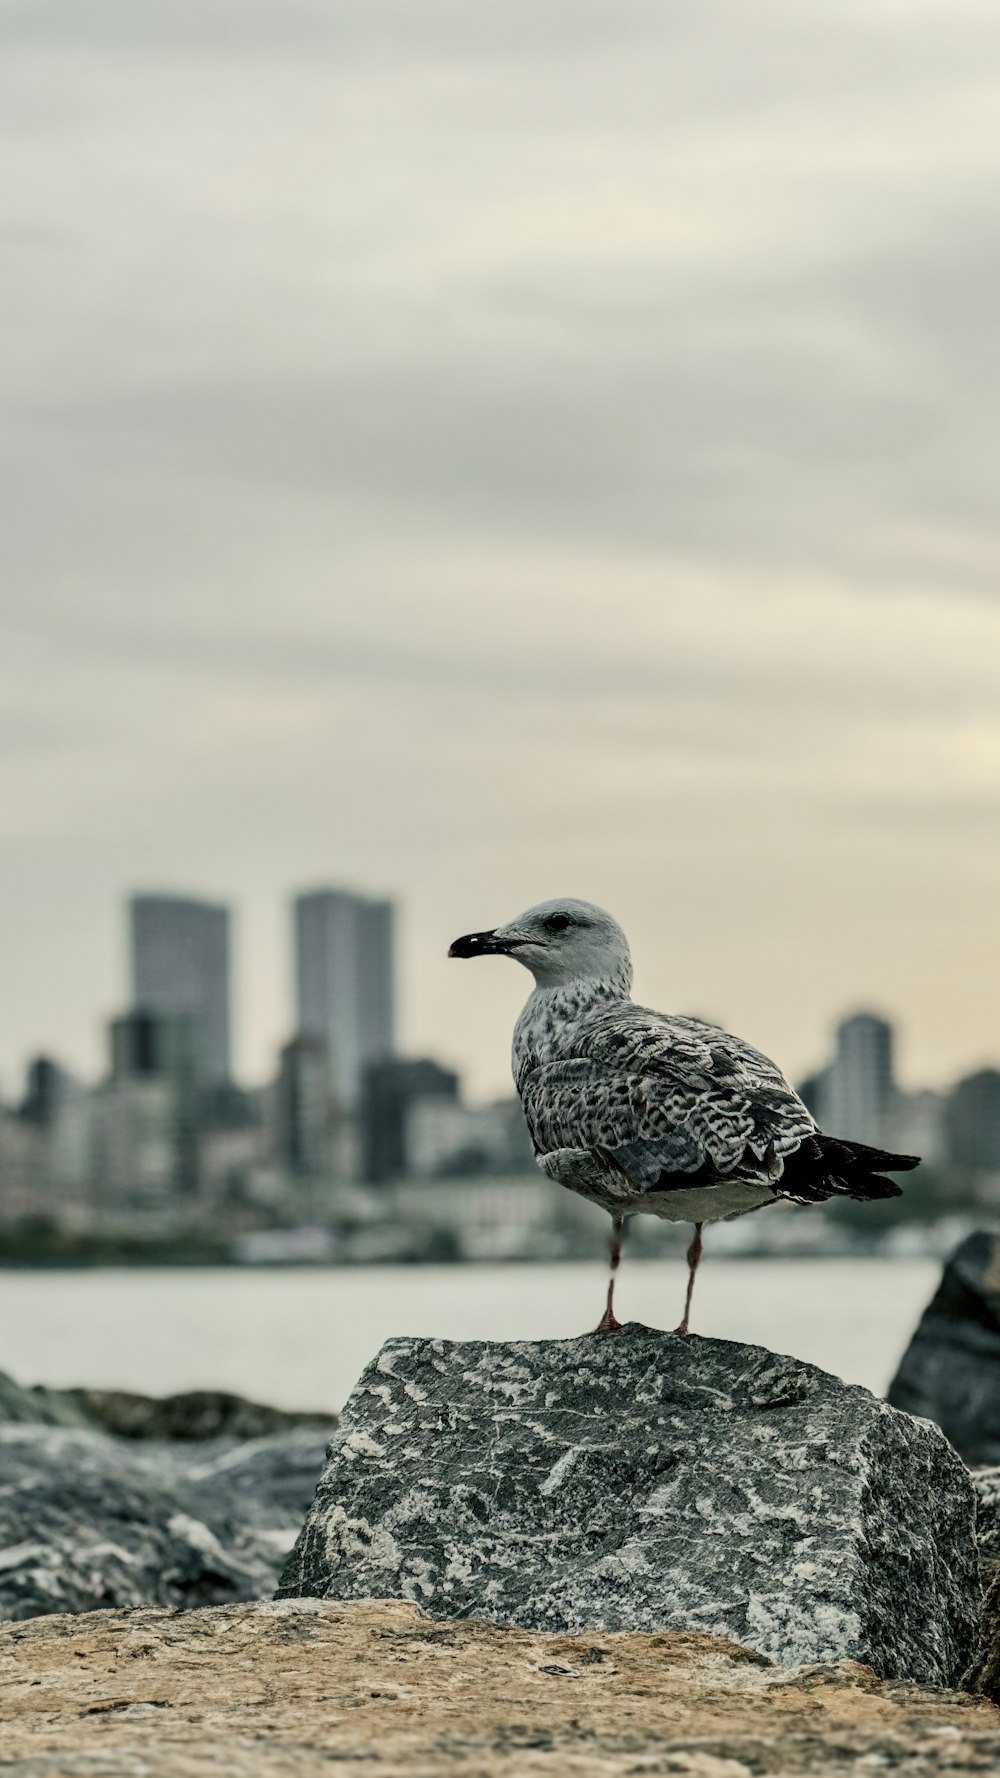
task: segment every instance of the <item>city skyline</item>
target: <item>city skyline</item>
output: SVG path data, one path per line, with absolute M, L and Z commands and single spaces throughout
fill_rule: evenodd
M 121 898 L 125 989 L 100 1028 L 95 1061 L 81 1064 L 54 1043 L 42 1043 L 24 1052 L 21 1067 L 0 1083 L 0 1104 L 17 1102 L 29 1066 L 43 1056 L 65 1066 L 80 1080 L 100 1080 L 107 1070 L 107 1033 L 131 1011 L 199 1016 L 205 1004 L 215 1027 L 215 1055 L 225 1057 L 225 1069 L 201 1070 L 207 1081 L 255 1089 L 273 1078 L 283 1051 L 297 1039 L 321 1039 L 330 1060 L 331 1086 L 344 1104 L 355 1103 L 363 1063 L 369 1059 L 432 1056 L 460 1070 L 475 1102 L 489 1103 L 510 1090 L 509 1072 L 482 1081 L 456 1044 L 451 1053 L 408 1043 L 396 1019 L 396 980 L 407 960 L 394 941 L 400 901 L 356 886 L 329 885 L 285 892 L 289 1016 L 257 1073 L 229 1066 L 230 1048 L 240 1051 L 240 1023 L 231 1013 L 241 996 L 240 963 L 233 953 L 233 933 L 239 931 L 239 901 L 220 901 L 187 891 L 132 891 Z M 889 1081 L 904 1092 L 947 1091 L 955 1082 L 1000 1065 L 1000 1046 L 946 1077 L 915 1079 L 899 1066 L 899 1037 L 906 1034 L 893 1008 L 867 1005 L 857 996 L 842 1001 L 825 1030 L 817 1034 L 806 1066 L 791 1069 L 775 1056 L 792 1084 L 815 1084 L 824 1075 L 835 1076 L 839 1057 L 841 1086 L 825 1106 L 827 1124 L 834 1129 L 841 1111 L 838 1090 L 855 1102 L 864 1077 L 876 1077 L 870 1118 Z M 161 984 L 158 974 L 175 951 L 180 936 L 185 969 L 179 982 Z M 186 967 L 199 953 L 218 966 L 215 982 L 199 983 Z M 345 955 L 325 974 L 309 973 L 331 944 Z M 357 965 L 364 955 L 375 968 L 369 987 L 358 978 Z M 523 970 L 504 971 L 523 980 L 520 1005 L 532 986 Z M 303 931 L 303 914 L 321 922 L 324 931 Z M 676 1008 L 726 1025 L 705 1008 Z M 140 993 L 144 967 L 147 979 L 167 991 Z M 154 923 L 144 946 L 155 966 L 143 954 L 143 920 Z M 347 956 L 359 936 L 362 948 Z M 351 1056 L 341 1049 L 347 1035 Z M 209 931 L 197 929 L 208 917 Z
M 141 999 L 110 1019 L 106 1065 L 97 1079 L 80 1079 L 52 1054 L 32 1058 L 22 1095 L 0 1102 L 0 1220 L 34 1253 L 92 1240 L 201 1243 L 239 1256 L 233 1225 L 260 1232 L 272 1258 L 285 1249 L 274 1229 L 296 1230 L 312 1229 L 307 1250 L 345 1259 L 458 1257 L 532 1250 L 527 1224 L 540 1217 L 556 1250 L 567 1256 L 576 1238 L 536 1187 L 529 1134 L 518 1097 L 511 1089 L 483 1104 L 468 1095 L 462 1073 L 435 1056 L 399 1055 L 394 1032 L 395 903 L 329 885 L 293 895 L 290 906 L 297 995 L 292 1028 L 263 1080 L 234 1082 L 228 1067 L 230 906 L 188 896 L 132 895 L 126 905 L 132 986 Z M 841 1018 L 820 1068 L 794 1083 L 822 1131 L 927 1163 L 902 1209 L 917 1224 L 994 1200 L 1000 1181 L 1000 1069 L 994 1067 L 913 1093 L 895 1075 L 895 1026 L 869 1009 Z M 510 1199 L 510 1180 L 533 1177 L 534 1188 Z M 836 1237 L 816 1233 L 821 1247 Z

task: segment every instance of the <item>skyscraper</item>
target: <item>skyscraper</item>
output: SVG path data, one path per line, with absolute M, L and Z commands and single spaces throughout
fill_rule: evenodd
M 362 1177 L 369 1183 L 382 1183 L 404 1176 L 409 1170 L 406 1138 L 408 1113 L 415 1100 L 440 1097 L 456 1103 L 459 1089 L 458 1076 L 431 1059 L 390 1059 L 369 1064 L 364 1071 L 360 1104 L 361 1116 L 360 1160 Z
M 100 1095 L 104 1115 L 100 1125 L 105 1153 L 100 1157 L 110 1193 L 129 1197 L 139 1190 L 140 1180 L 152 1181 L 157 1195 L 192 1194 L 197 1190 L 198 1168 L 199 1035 L 197 1019 L 189 1015 L 153 1013 L 143 1010 L 129 1012 L 111 1021 L 109 1030 L 111 1073 Z
M 334 1095 L 341 1107 L 354 1108 L 357 1104 L 365 1065 L 389 1057 L 394 1051 L 394 905 L 389 901 L 374 899 L 335 889 L 324 889 L 298 895 L 294 907 L 296 966 L 297 1023 L 299 1035 L 323 1039 L 326 1046 Z
M 133 1008 L 157 1015 L 183 1015 L 194 1020 L 197 1036 L 199 1077 L 203 1085 L 222 1086 L 230 1080 L 230 919 L 228 907 L 176 896 L 142 894 L 130 898 L 131 983 Z
M 831 1134 L 878 1146 L 884 1141 L 884 1123 L 896 1092 L 893 1074 L 893 1034 L 891 1025 L 874 1014 L 860 1012 L 839 1024 L 836 1035 L 836 1056 L 824 1079 L 824 1108 L 820 1120 Z

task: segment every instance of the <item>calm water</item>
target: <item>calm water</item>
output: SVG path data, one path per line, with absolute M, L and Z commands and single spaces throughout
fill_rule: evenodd
M 198 1387 L 220 1387 L 290 1408 L 339 1408 L 367 1360 L 388 1336 L 402 1333 L 485 1339 L 566 1337 L 595 1326 L 603 1305 L 604 1275 L 599 1263 L 549 1266 L 230 1270 L 107 1270 L 63 1272 L 0 1272 L 0 1366 L 24 1382 L 113 1386 L 157 1394 Z M 883 1392 L 940 1272 L 933 1260 L 709 1260 L 699 1276 L 693 1321 L 699 1333 L 754 1342 L 809 1360 L 851 1381 Z M 684 1265 L 675 1260 L 624 1263 L 616 1306 L 621 1317 L 668 1328 L 680 1318 Z

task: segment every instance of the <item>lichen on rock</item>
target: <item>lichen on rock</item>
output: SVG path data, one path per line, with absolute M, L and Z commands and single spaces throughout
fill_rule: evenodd
M 979 1597 L 972 1483 L 941 1433 L 809 1365 L 756 1348 L 714 1340 L 682 1339 L 634 1325 L 615 1335 L 540 1343 L 485 1344 L 406 1339 L 391 1340 L 363 1374 L 343 1415 L 314 1503 L 283 1575 L 278 1597 L 309 1595 L 341 1600 L 392 1596 L 417 1601 L 434 1617 L 476 1617 L 535 1630 L 697 1630 L 728 1637 L 786 1664 L 856 1658 L 882 1675 L 942 1684 L 955 1681 L 971 1657 Z
M 868 1778 L 883 1770 L 918 1778 L 970 1778 L 1000 1769 L 1000 1713 L 982 1699 L 876 1679 L 870 1669 L 850 1662 L 783 1670 L 744 1648 L 709 1636 L 589 1633 L 573 1636 L 502 1628 L 479 1621 L 439 1622 L 403 1601 L 328 1602 L 304 1599 L 176 1613 L 162 1610 L 108 1611 L 0 1627 L 4 1778 L 372 1778 L 757 1778 Z

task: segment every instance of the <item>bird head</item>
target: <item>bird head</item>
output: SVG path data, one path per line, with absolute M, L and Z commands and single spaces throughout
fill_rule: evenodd
M 626 988 L 631 974 L 628 944 L 620 925 L 604 910 L 591 903 L 573 899 L 559 899 L 539 903 L 502 927 L 466 935 L 455 940 L 448 953 L 450 957 L 466 958 L 490 955 L 511 956 L 530 970 L 539 986 L 556 986 L 576 980 L 625 980 Z

